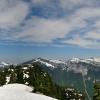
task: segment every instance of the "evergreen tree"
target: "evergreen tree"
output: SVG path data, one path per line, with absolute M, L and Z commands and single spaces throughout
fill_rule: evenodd
M 0 70 L 0 85 L 4 85 L 6 82 L 6 73 L 5 72 L 1 72 Z
M 19 83 L 24 84 L 23 76 L 23 72 L 22 68 L 21 70 L 22 66 L 17 66 L 16 68 L 16 72 L 17 78 L 16 79 L 16 83 Z
M 95 83 L 94 86 L 94 91 L 93 100 L 100 100 L 100 83 Z

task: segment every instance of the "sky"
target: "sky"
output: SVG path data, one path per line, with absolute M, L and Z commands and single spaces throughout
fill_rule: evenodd
M 5 61 L 14 63 L 18 63 L 32 59 L 35 57 L 51 58 L 55 59 L 59 58 L 60 59 L 75 57 L 83 58 L 86 57 L 100 57 L 100 0 L 0 0 L 0 61 Z

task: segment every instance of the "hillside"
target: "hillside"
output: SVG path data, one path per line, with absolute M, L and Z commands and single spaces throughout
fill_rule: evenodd
M 75 90 L 67 87 L 63 87 L 56 85 L 56 83 L 52 81 L 52 80 L 48 73 L 44 71 L 43 70 L 39 64 L 35 63 L 34 64 L 28 65 L 23 65 L 23 64 L 15 66 L 13 65 L 8 66 L 10 67 L 6 67 L 3 69 L 1 69 L 0 74 L 0 83 L 1 87 L 2 85 L 14 83 L 25 84 L 25 85 L 33 87 L 33 88 L 32 92 L 40 94 L 42 94 L 55 98 L 60 99 L 58 100 L 77 99 L 84 100 L 84 98 L 83 94 L 78 91 Z
M 47 72 L 56 84 L 63 87 L 68 87 L 66 86 L 73 88 L 74 88 L 84 93 L 85 95 L 86 93 L 86 89 L 88 93 L 92 100 L 93 94 L 93 84 L 94 80 L 100 80 L 100 61 L 98 57 L 98 59 L 96 58 L 90 58 L 86 59 L 74 58 L 66 60 L 58 60 L 48 59 L 38 58 L 36 59 L 35 59 L 28 61 L 22 64 L 24 64 L 31 65 L 35 63 L 36 63 L 42 68 L 43 68 L 44 71 Z M 84 83 L 85 81 L 85 85 Z

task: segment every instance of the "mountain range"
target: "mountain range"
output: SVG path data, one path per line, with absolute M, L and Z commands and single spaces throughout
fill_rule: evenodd
M 26 64 L 10 65 L 6 66 L 2 68 L 0 68 L 0 86 L 1 86 L 5 85 L 4 86 L 8 84 L 16 84 L 16 83 L 20 84 L 24 84 L 28 86 L 32 87 L 32 93 L 34 93 L 49 96 L 53 98 L 55 98 L 59 100 L 67 100 L 76 99 L 85 100 L 85 97 L 83 93 L 78 90 L 75 89 L 68 86 L 61 86 L 56 83 L 46 70 L 44 70 L 43 66 L 38 62 L 32 60 L 28 62 L 31 62 Z M 50 64 L 47 64 L 45 61 L 46 65 L 47 66 Z M 46 99 L 42 99 L 44 100 L 48 100 L 48 98 Z M 16 93 L 12 95 L 14 95 L 18 94 L 15 92 Z M 26 98 L 25 100 L 30 100 Z M 11 91 L 13 90 L 9 91 L 9 94 Z M 37 99 L 35 100 L 39 100 L 41 99 Z M 6 91 L 2 92 L 5 93 L 5 92 Z M 45 68 L 49 68 L 49 67 L 48 67 Z M 51 68 L 53 67 L 50 67 L 50 69 Z M 35 94 L 31 94 L 33 95 Z
M 29 61 L 19 64 L 17 65 L 25 66 L 27 65 L 29 67 L 33 65 L 34 64 L 36 64 L 42 68 L 43 70 L 44 71 L 49 74 L 54 83 L 55 83 L 59 86 L 63 87 L 74 88 L 76 90 L 80 91 L 84 94 L 86 95 L 87 100 L 89 99 L 87 98 L 91 98 L 92 100 L 93 92 L 93 85 L 95 81 L 100 81 L 100 74 L 99 76 L 100 70 L 100 58 L 90 58 L 86 59 L 74 58 L 66 60 L 55 60 L 51 59 L 35 58 L 37 59 L 33 59 Z M 28 77 L 27 74 L 26 77 Z M 8 79 L 9 81 L 9 78 Z
M 1 62 L 0 63 L 0 67 L 4 67 L 9 65 L 11 65 L 3 61 Z
M 49 74 L 52 78 L 55 83 L 61 86 L 68 86 L 79 90 L 85 94 L 86 94 L 86 89 L 88 93 L 90 98 L 92 99 L 93 93 L 93 83 L 96 81 L 100 81 L 100 74 L 99 76 L 100 70 L 100 58 L 90 58 L 86 59 L 74 58 L 66 60 L 58 60 L 48 59 L 39 58 L 35 59 L 28 61 L 22 64 L 26 64 L 30 65 L 34 63 L 36 63 L 40 65 L 44 70 L 45 71 L 49 73 Z M 84 83 L 85 81 L 85 85 Z

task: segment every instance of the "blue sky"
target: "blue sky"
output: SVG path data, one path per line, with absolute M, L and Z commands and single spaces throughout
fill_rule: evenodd
M 55 59 L 59 58 L 59 59 L 75 57 L 79 57 L 83 58 L 88 57 L 100 57 L 100 5 L 100 1 L 98 0 L 1 0 L 0 3 L 0 60 L 6 61 L 9 62 L 17 63 L 29 60 L 35 57 L 53 58 Z

